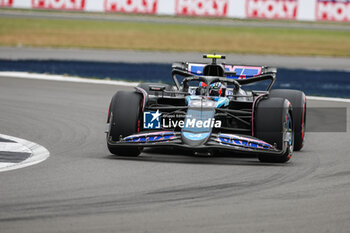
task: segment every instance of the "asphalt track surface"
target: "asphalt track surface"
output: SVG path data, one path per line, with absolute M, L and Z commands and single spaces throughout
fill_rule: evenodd
M 256 158 L 239 156 L 229 157 L 207 158 L 181 155 L 176 151 L 149 151 L 134 159 L 112 156 L 106 149 L 104 134 L 107 106 L 115 90 L 129 88 L 116 86 L 8 78 L 0 78 L 0 121 L 1 133 L 23 138 L 39 143 L 49 150 L 51 155 L 49 159 L 37 165 L 17 170 L 0 173 L 0 233 L 17 232 L 85 232 L 231 232 L 350 232 L 350 161 L 348 144 L 350 140 L 349 130 L 345 133 L 308 133 L 306 139 L 306 145 L 303 151 L 296 153 L 290 163 L 279 165 L 259 163 Z M 323 102 L 309 100 L 308 107 L 315 106 L 350 107 L 350 103 Z M 322 124 L 322 116 L 317 120 Z

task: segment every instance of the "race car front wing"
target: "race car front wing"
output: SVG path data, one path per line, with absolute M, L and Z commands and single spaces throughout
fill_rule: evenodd
M 227 150 L 235 152 L 242 152 L 258 154 L 273 154 L 277 155 L 285 152 L 277 149 L 276 146 L 263 141 L 256 138 L 244 135 L 230 134 L 226 134 L 221 133 L 217 134 L 212 134 L 209 138 L 203 145 L 195 146 L 189 145 L 183 142 L 181 132 L 167 131 L 158 131 L 156 132 L 144 133 L 140 133 L 128 136 L 123 138 L 119 141 L 112 141 L 111 138 L 108 138 L 108 144 L 112 146 L 143 147 L 157 147 L 168 146 L 177 147 L 194 151 L 202 151 L 212 149 L 223 150 Z

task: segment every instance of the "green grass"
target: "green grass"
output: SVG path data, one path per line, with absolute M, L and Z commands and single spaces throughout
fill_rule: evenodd
M 292 55 L 306 55 L 350 57 L 350 31 L 291 29 L 227 27 L 223 26 L 207 26 L 172 24 L 162 24 L 140 23 L 121 22 L 70 20 L 30 19 L 8 18 L 0 18 L 0 45 L 7 46 L 57 47 L 80 48 L 122 49 L 141 50 L 180 51 L 189 51 L 235 53 L 269 54 Z

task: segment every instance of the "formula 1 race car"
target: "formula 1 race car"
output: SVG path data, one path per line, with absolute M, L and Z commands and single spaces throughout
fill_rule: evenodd
M 203 56 L 212 60 L 210 64 L 182 62 L 172 64 L 172 77 L 175 85 L 155 83 L 141 83 L 132 91 L 118 91 L 113 97 L 109 107 L 106 132 L 108 149 L 113 154 L 123 156 L 138 156 L 144 147 L 178 147 L 192 151 L 196 155 L 203 155 L 210 156 L 222 152 L 240 154 L 255 154 L 261 162 L 285 163 L 290 159 L 294 151 L 299 151 L 303 146 L 305 131 L 306 109 L 306 99 L 304 93 L 296 90 L 278 89 L 272 90 L 276 77 L 277 69 L 261 66 L 246 66 L 218 63 L 216 59 L 225 59 L 224 55 L 208 54 Z M 252 90 L 257 83 L 266 83 L 268 89 L 264 91 Z

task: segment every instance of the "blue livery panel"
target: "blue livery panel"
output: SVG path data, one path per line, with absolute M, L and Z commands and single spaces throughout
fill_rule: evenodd
M 229 65 L 225 65 L 224 69 L 228 72 L 234 72 L 237 74 L 235 75 L 227 75 L 228 78 L 240 79 L 251 78 L 261 74 L 262 69 L 261 67 L 249 66 L 243 66 Z M 194 63 L 189 63 L 188 66 L 188 71 L 193 74 L 200 75 L 204 74 L 203 73 L 203 69 L 206 64 Z

